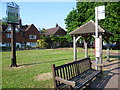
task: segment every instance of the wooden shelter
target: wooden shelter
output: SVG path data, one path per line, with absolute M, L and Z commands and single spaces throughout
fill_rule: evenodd
M 76 47 L 76 43 L 82 36 L 84 39 L 85 53 L 85 57 L 88 57 L 88 46 L 87 48 L 88 40 L 89 42 L 92 38 L 93 36 L 95 39 L 95 22 L 92 20 L 90 20 L 90 21 L 81 26 L 75 30 L 69 33 L 72 37 L 73 35 L 73 40 L 74 54 L 74 59 L 76 62 L 77 58 L 77 54 L 76 50 L 77 52 Z M 99 37 L 104 39 L 107 43 L 107 60 L 109 60 L 110 51 L 109 50 L 110 46 L 109 45 L 109 38 L 114 35 L 109 31 L 99 25 L 98 26 L 98 33 Z

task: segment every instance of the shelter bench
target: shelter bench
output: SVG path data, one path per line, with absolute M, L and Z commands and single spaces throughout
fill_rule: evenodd
M 93 78 L 95 78 L 98 74 L 102 74 L 102 70 L 96 70 L 92 68 L 92 64 L 90 60 L 90 58 L 86 58 L 84 59 L 83 59 L 76 61 L 66 64 L 59 66 L 56 67 L 54 63 L 52 66 L 52 71 L 54 82 L 54 88 L 57 89 L 63 89 L 67 88 L 72 89 L 79 89 L 83 87 L 84 86 L 86 86 L 86 84 L 91 82 Z M 103 65 L 98 64 L 98 66 L 102 67 Z M 95 65 L 97 65 L 96 63 Z

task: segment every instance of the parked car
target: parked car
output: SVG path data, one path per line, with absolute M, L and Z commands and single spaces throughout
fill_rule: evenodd
M 118 45 L 109 43 L 110 48 L 113 48 L 117 46 Z M 104 47 L 102 48 L 107 48 L 107 44 L 106 44 L 102 46 Z

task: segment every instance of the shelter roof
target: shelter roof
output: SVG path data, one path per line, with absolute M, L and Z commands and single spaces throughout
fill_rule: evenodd
M 92 20 L 90 20 L 90 21 L 81 26 L 75 30 L 69 33 L 71 35 L 80 35 L 87 34 L 85 35 L 90 34 L 95 34 L 95 22 Z M 104 33 L 102 34 L 107 35 L 111 36 L 112 34 L 112 33 L 99 25 L 98 26 L 98 32 L 100 33 Z

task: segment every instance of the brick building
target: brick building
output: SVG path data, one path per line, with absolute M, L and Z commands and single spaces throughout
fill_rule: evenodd
M 40 34 L 38 30 L 33 24 L 29 25 L 22 25 L 21 19 L 19 22 L 19 25 L 16 26 L 16 46 L 22 48 L 26 47 L 24 46 L 36 47 L 37 43 L 37 40 L 40 39 Z M 0 33 L 2 36 L 2 40 L 0 42 L 0 46 L 6 46 L 10 47 L 11 43 L 11 29 L 12 31 L 11 25 L 2 25 L 2 30 L 1 28 Z

